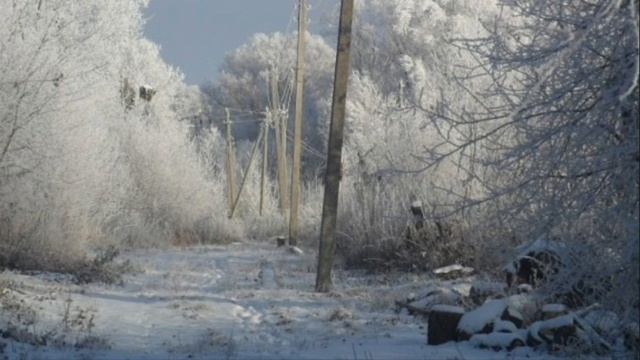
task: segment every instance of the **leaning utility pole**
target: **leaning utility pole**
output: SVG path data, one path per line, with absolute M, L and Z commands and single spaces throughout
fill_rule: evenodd
M 335 240 L 334 236 L 336 227 L 341 173 L 341 163 L 344 123 L 346 112 L 346 101 L 348 80 L 351 69 L 351 41 L 354 0 L 342 0 L 341 7 L 338 43 L 335 71 L 331 119 L 327 159 L 327 163 L 320 238 L 316 284 L 316 292 L 328 292 L 332 287 L 331 272 L 335 250 Z
M 229 220 L 233 218 L 238 207 L 239 201 L 246 184 L 247 179 L 251 170 L 252 165 L 258 151 L 260 141 L 262 140 L 266 128 L 262 128 L 260 132 L 251 152 L 250 158 L 245 171 L 243 177 L 238 193 L 233 203 L 229 217 Z
M 301 173 L 302 141 L 303 114 L 304 106 L 304 87 L 305 55 L 305 37 L 307 22 L 307 7 L 306 0 L 299 0 L 298 9 L 298 35 L 297 54 L 296 77 L 296 92 L 295 115 L 294 128 L 293 151 L 293 159 L 291 177 L 291 195 L 289 233 L 289 245 L 297 245 L 299 233 L 299 211 L 301 187 L 300 181 Z
M 228 108 L 225 108 L 226 117 L 225 126 L 226 132 L 226 163 L 227 181 L 228 195 L 229 209 L 230 213 L 232 210 L 236 194 L 235 183 L 236 182 L 235 175 L 236 163 L 235 154 L 235 149 L 232 135 L 230 113 Z

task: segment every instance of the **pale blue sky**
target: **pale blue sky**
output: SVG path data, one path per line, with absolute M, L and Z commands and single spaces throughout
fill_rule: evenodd
M 179 67 L 184 73 L 188 84 L 200 84 L 206 81 L 215 79 L 218 67 L 221 63 L 225 54 L 246 42 L 253 33 L 262 32 L 286 31 L 288 27 L 292 32 L 297 25 L 290 19 L 295 18 L 294 6 L 297 0 L 152 0 L 146 12 L 147 22 L 145 29 L 146 36 L 162 46 L 161 55 L 167 63 Z M 330 4 L 332 0 L 319 0 Z M 326 8 L 325 4 L 320 4 L 322 8 Z M 317 1 L 311 1 L 312 5 Z

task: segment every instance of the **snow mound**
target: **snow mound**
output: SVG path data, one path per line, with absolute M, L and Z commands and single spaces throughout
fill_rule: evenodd
M 496 300 L 488 300 L 481 306 L 473 310 L 466 313 L 462 318 L 458 326 L 458 330 L 469 335 L 481 332 L 490 324 L 499 319 L 506 309 L 508 304 L 502 299 Z
M 576 321 L 576 316 L 573 314 L 566 315 L 547 320 L 534 322 L 529 328 L 529 335 L 536 341 L 540 343 L 547 343 L 551 340 L 545 338 L 541 333 L 547 330 L 551 330 L 566 327 L 573 327 Z
M 432 271 L 434 275 L 438 276 L 440 278 L 445 278 L 443 279 L 462 277 L 471 275 L 474 271 L 474 269 L 470 267 L 466 267 L 458 264 L 451 265 L 435 269 Z
M 454 292 L 446 288 L 442 288 L 432 292 L 427 296 L 417 299 L 411 303 L 412 306 L 420 308 L 427 309 L 434 305 L 441 303 L 452 305 L 456 304 L 459 300 L 459 296 Z
M 433 270 L 434 275 L 435 274 L 444 274 L 457 271 L 460 271 L 464 273 L 469 273 L 473 272 L 473 268 L 467 267 L 457 264 L 447 266 L 443 267 Z
M 494 327 L 493 331 L 495 332 L 508 333 L 514 333 L 518 331 L 518 330 L 515 324 L 509 321 L 501 320 L 496 320 L 494 323 Z
M 496 350 L 505 349 L 510 350 L 518 346 L 524 346 L 525 340 L 522 335 L 515 333 L 501 333 L 496 332 L 489 334 L 477 334 L 471 337 L 469 341 L 473 346 L 484 348 L 491 348 Z

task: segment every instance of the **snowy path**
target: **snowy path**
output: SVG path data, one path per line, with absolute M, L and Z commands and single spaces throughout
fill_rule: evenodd
M 7 272 L 0 274 L 0 279 L 8 279 L 19 285 L 20 291 L 12 294 L 38 310 L 37 328 L 43 333 L 52 328 L 62 332 L 65 304 L 71 304 L 68 318 L 73 318 L 79 313 L 94 314 L 90 331 L 77 324 L 69 331 L 79 338 L 88 335 L 105 340 L 109 347 L 84 347 L 78 350 L 65 347 L 48 347 L 36 350 L 11 342 L 8 350 L 9 358 L 17 358 L 27 350 L 31 359 L 71 358 L 112 359 L 429 359 L 484 359 L 515 358 L 514 354 L 499 353 L 450 344 L 436 347 L 427 346 L 423 321 L 407 315 L 397 314 L 393 311 L 393 301 L 413 290 L 421 289 L 429 280 L 404 275 L 396 278 L 367 276 L 341 272 L 336 272 L 336 291 L 328 294 L 313 293 L 314 278 L 313 255 L 298 256 L 265 245 L 233 244 L 228 246 L 215 246 L 184 249 L 135 251 L 124 256 L 142 272 L 126 276 L 123 286 L 90 285 L 81 287 L 46 276 L 28 276 Z

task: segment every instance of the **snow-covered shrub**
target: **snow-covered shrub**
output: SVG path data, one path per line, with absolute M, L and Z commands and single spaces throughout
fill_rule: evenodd
M 615 309 L 638 314 L 628 304 L 638 304 L 639 298 L 637 285 L 639 244 L 638 181 L 638 28 L 637 1 L 597 1 L 590 3 L 571 1 L 561 4 L 545 0 L 505 0 L 503 16 L 493 21 L 491 37 L 458 42 L 476 56 L 478 72 L 468 75 L 476 81 L 482 77 L 492 80 L 487 88 L 477 94 L 477 102 L 486 109 L 470 116 L 454 116 L 454 128 L 473 129 L 478 123 L 483 125 L 473 137 L 454 142 L 459 152 L 477 145 L 492 152 L 477 157 L 475 174 L 484 188 L 478 196 L 468 196 L 466 202 L 486 204 L 484 217 L 486 225 L 508 229 L 518 241 L 523 243 L 541 236 L 558 239 L 570 246 L 575 257 L 562 276 L 554 277 L 553 293 L 570 293 L 579 281 L 590 294 L 584 299 L 586 303 L 599 300 Z
M 181 75 L 161 61 L 157 46 L 143 38 L 141 9 L 148 1 L 122 0 L 99 3 L 73 3 L 57 0 L 26 4 L 8 0 L 0 2 L 0 65 L 5 70 L 0 78 L 0 266 L 66 271 L 81 271 L 93 263 L 86 250 L 114 245 L 163 245 L 182 242 L 193 243 L 215 242 L 225 238 L 240 236 L 236 226 L 226 221 L 223 184 L 214 170 L 220 167 L 214 154 L 208 163 L 198 152 L 196 144 L 190 142 L 190 125 L 179 120 L 198 111 L 197 93 L 183 84 Z M 212 150 L 218 151 L 220 142 L 218 132 L 209 132 L 207 138 Z M 156 91 L 153 97 L 139 97 L 138 88 L 151 86 Z

